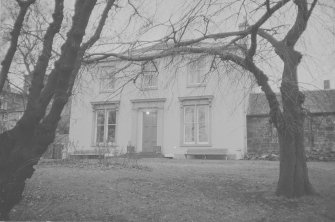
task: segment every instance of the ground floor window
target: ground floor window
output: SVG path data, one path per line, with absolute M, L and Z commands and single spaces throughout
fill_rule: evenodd
M 207 105 L 187 105 L 189 106 L 184 106 L 184 143 L 187 144 L 208 144 L 209 140 L 209 106 Z
M 210 129 L 211 119 L 210 115 L 212 96 L 201 96 L 199 97 L 182 97 L 178 99 L 181 101 L 182 114 L 181 117 L 181 135 L 182 139 L 181 141 L 182 145 L 210 145 Z
M 117 116 L 117 109 L 114 107 L 107 106 L 107 107 L 100 106 L 96 106 L 95 108 L 94 106 L 94 144 L 97 146 L 110 146 L 115 144 L 116 142 L 116 138 Z

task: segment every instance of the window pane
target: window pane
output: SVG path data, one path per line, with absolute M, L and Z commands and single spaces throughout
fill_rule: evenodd
M 113 125 L 108 125 L 108 132 L 107 139 L 107 143 L 110 142 L 115 142 L 115 127 L 117 126 Z
M 143 75 L 143 87 L 156 87 L 157 85 L 157 81 L 158 77 L 156 73 L 152 72 L 153 73 L 147 73 Z
M 208 126 L 206 122 L 202 122 L 204 123 L 199 123 L 199 136 L 198 141 L 202 143 L 204 142 L 208 142 Z
M 190 63 L 189 66 L 188 73 L 189 79 L 189 83 L 192 84 L 196 84 L 203 83 L 204 79 L 204 74 L 206 73 L 205 66 L 206 68 L 204 59 L 197 59 L 197 60 Z
M 149 75 L 149 86 L 157 86 L 157 75 L 153 74 L 151 75 Z
M 101 126 L 97 126 L 97 130 L 96 141 L 98 143 L 103 143 L 104 141 L 104 127 L 103 125 Z
M 100 90 L 103 91 L 110 90 L 114 89 L 115 85 L 115 81 L 116 81 L 114 76 L 108 76 L 100 78 Z
M 113 111 L 108 111 L 108 124 L 116 124 L 116 111 L 115 110 Z
M 193 123 L 186 123 L 185 126 L 185 143 L 195 142 L 195 124 Z
M 193 71 L 189 74 L 189 83 L 197 83 L 197 72 Z
M 197 107 L 198 115 L 198 142 L 208 142 L 208 106 L 203 106 L 203 105 Z
M 198 120 L 199 124 L 201 122 L 206 122 L 207 120 L 207 110 L 208 112 L 207 106 L 200 106 L 196 107 L 198 108 Z
M 106 84 L 105 78 L 100 78 L 100 90 L 102 91 L 106 90 L 107 87 Z
M 185 111 L 184 122 L 187 123 L 194 123 L 195 121 L 195 106 L 185 106 Z
M 105 115 L 104 110 L 97 110 L 97 125 L 104 125 L 105 118 L 104 113 Z

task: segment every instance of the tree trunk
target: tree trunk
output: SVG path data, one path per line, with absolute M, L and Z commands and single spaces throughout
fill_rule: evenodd
M 31 177 L 34 171 L 33 167 L 38 161 L 41 155 L 40 152 L 36 152 L 36 149 L 32 149 L 32 137 L 31 133 L 22 131 L 18 129 L 14 129 L 3 133 L 0 137 L 1 156 L 0 175 L 0 220 L 8 220 L 10 211 L 21 199 L 25 184 L 25 180 Z
M 281 90 L 283 113 L 282 123 L 278 124 L 278 131 L 280 151 L 280 174 L 276 194 L 290 198 L 299 197 L 312 194 L 315 192 L 309 180 L 305 154 L 304 137 L 304 121 L 305 115 L 302 106 L 305 98 L 303 94 L 299 91 L 297 77 L 297 68 L 301 58 L 301 54 L 291 49 L 284 60 L 284 65 L 283 78 L 281 86 Z
M 279 132 L 280 159 L 280 172 L 279 179 L 276 192 L 277 195 L 284 196 L 289 198 L 300 197 L 305 195 L 309 195 L 314 193 L 314 189 L 309 181 L 304 146 L 303 126 L 299 126 L 294 132 L 288 132 L 291 130 L 283 131 Z
M 46 150 L 49 144 L 53 142 L 58 122 L 60 118 L 61 112 L 68 99 L 69 95 L 67 92 L 72 86 L 73 82 L 69 83 L 70 77 L 74 69 L 80 47 L 90 15 L 95 5 L 96 0 L 82 0 L 75 3 L 75 11 L 72 22 L 72 26 L 68 33 L 67 38 L 62 47 L 62 51 L 59 60 L 55 62 L 55 66 L 52 72 L 53 78 L 49 78 L 42 94 L 39 98 L 35 98 L 39 95 L 32 97 L 31 101 L 39 101 L 27 107 L 23 116 L 12 130 L 0 134 L 0 220 L 8 220 L 10 211 L 21 199 L 25 185 L 25 181 L 33 175 L 34 167 L 38 162 L 41 156 Z M 50 112 L 45 116 L 46 108 L 53 96 L 53 101 Z M 46 104 L 41 104 L 41 97 L 48 98 L 43 100 Z

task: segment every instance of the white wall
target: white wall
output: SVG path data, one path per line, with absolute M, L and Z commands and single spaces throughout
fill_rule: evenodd
M 165 67 L 167 61 L 161 60 L 159 66 L 159 79 L 158 90 L 150 90 L 142 91 L 137 89 L 132 82 L 124 88 L 122 93 L 116 96 L 109 93 L 99 94 L 98 80 L 94 77 L 100 70 L 96 68 L 91 70 L 91 72 L 83 74 L 76 94 L 72 101 L 72 105 L 70 127 L 70 141 L 76 145 L 76 149 L 93 149 L 92 144 L 93 127 L 92 126 L 93 118 L 91 102 L 104 101 L 110 100 L 115 101 L 120 100 L 120 104 L 117 122 L 116 140 L 120 150 L 124 152 L 129 141 L 133 143 L 141 144 L 141 135 L 134 135 L 136 132 L 140 134 L 141 126 L 141 114 L 135 113 L 133 104 L 131 100 L 139 99 L 160 98 L 165 98 L 164 108 L 160 113 L 163 119 L 162 127 L 162 138 L 158 140 L 161 142 L 162 150 L 164 154 L 184 154 L 189 147 L 181 147 L 180 140 L 181 133 L 180 128 L 181 121 L 180 119 L 181 111 L 179 97 L 194 96 L 213 95 L 212 108 L 211 136 L 212 148 L 224 148 L 228 149 L 230 153 L 240 155 L 245 148 L 245 104 L 248 98 L 242 99 L 247 95 L 242 84 L 234 83 L 223 71 L 219 73 L 212 73 L 208 78 L 206 87 L 187 87 L 187 71 L 185 64 L 180 66 L 176 73 L 175 66 L 171 66 Z M 137 129 L 133 129 L 135 119 L 137 122 Z M 234 75 L 230 72 L 229 76 Z M 245 83 L 242 79 L 240 82 Z

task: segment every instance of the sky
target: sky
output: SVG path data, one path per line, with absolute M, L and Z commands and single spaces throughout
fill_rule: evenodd
M 159 39 L 165 36 L 171 26 L 169 26 L 169 21 L 174 24 L 189 8 L 189 4 L 197 2 L 193 0 L 137 0 L 131 2 L 138 7 L 138 12 L 144 17 L 134 16 L 132 20 L 129 20 L 130 15 L 135 11 L 124 2 L 126 1 L 121 1 L 118 8 L 113 10 L 113 14 L 106 25 L 103 38 L 99 46 L 92 50 L 94 52 L 107 51 L 117 51 L 125 48 L 125 44 L 121 49 L 119 43 L 129 42 L 138 39 L 145 41 L 150 41 Z M 335 88 L 335 10 L 316 8 L 315 12 L 310 19 L 308 27 L 296 48 L 304 55 L 298 70 L 299 75 L 298 77 L 301 89 L 319 89 L 323 87 L 323 80 L 331 79 L 331 88 Z M 242 9 L 239 16 L 234 15 L 230 17 L 232 11 L 238 11 L 241 4 L 237 3 L 226 9 L 223 12 L 212 18 L 216 22 L 208 28 L 212 33 L 236 30 L 239 23 L 243 21 L 247 14 L 249 24 L 252 24 L 254 18 L 260 15 L 256 13 L 253 14 L 247 13 Z M 277 92 L 279 88 L 281 69 L 281 62 L 277 59 L 272 59 L 260 65 L 271 77 L 271 83 Z M 293 7 L 285 9 L 287 13 L 286 17 L 276 15 L 272 21 L 272 24 L 282 24 L 284 20 L 287 26 L 292 25 L 294 11 Z M 100 15 L 103 4 L 99 4 L 93 12 L 91 20 L 91 24 L 88 30 L 93 30 Z M 191 29 L 185 35 L 185 39 L 193 38 L 201 35 L 201 28 L 197 29 L 195 25 L 193 30 Z M 65 0 L 65 6 L 69 14 L 73 10 L 74 0 Z M 328 0 L 321 0 L 321 2 L 331 2 Z M 40 1 L 49 3 L 49 0 Z M 88 35 L 92 32 L 87 31 Z M 230 2 L 222 0 L 221 2 Z M 213 9 L 207 13 L 213 12 Z M 52 4 L 47 4 L 52 7 Z M 222 5 L 217 6 L 222 8 Z M 127 26 L 126 30 L 123 29 Z
M 324 80 L 331 80 L 331 87 L 335 89 L 335 3 L 328 0 L 320 0 L 321 3 L 331 4 L 333 8 L 317 6 L 310 20 L 306 30 L 295 48 L 303 54 L 303 58 L 298 70 L 298 78 L 301 90 L 322 89 Z M 181 15 L 187 11 L 189 2 L 195 2 L 197 1 L 175 0 L 165 1 L 161 0 L 151 1 L 142 0 L 143 3 L 139 10 L 145 15 L 146 11 L 149 11 L 148 16 L 153 21 L 153 25 L 168 21 L 170 19 L 172 23 L 181 17 Z M 237 26 L 247 17 L 249 24 L 252 24 L 264 12 L 254 13 L 243 13 L 243 9 L 238 16 L 231 13 L 239 11 L 240 1 L 216 16 L 212 18 L 216 23 L 210 28 L 212 33 L 232 31 L 237 30 Z M 291 3 L 279 13 L 275 14 L 272 20 L 262 26 L 265 28 L 285 24 L 289 29 L 295 18 L 296 10 Z M 267 61 L 271 65 L 260 65 L 271 77 L 271 83 L 277 92 L 279 90 L 282 65 L 281 61 L 275 59 Z M 143 40 L 152 40 L 162 38 L 166 33 L 167 26 L 159 26 L 159 28 L 155 28 L 139 37 Z M 201 36 L 201 31 L 193 30 L 184 36 L 188 39 Z M 121 25 L 127 15 L 123 14 L 117 15 Z M 138 25 L 136 21 L 134 31 Z M 132 37 L 134 32 L 130 28 Z M 220 1 L 225 3 L 230 1 Z M 286 11 L 283 17 L 283 11 Z M 154 15 L 151 18 L 152 11 Z M 222 8 L 222 5 L 217 6 Z

